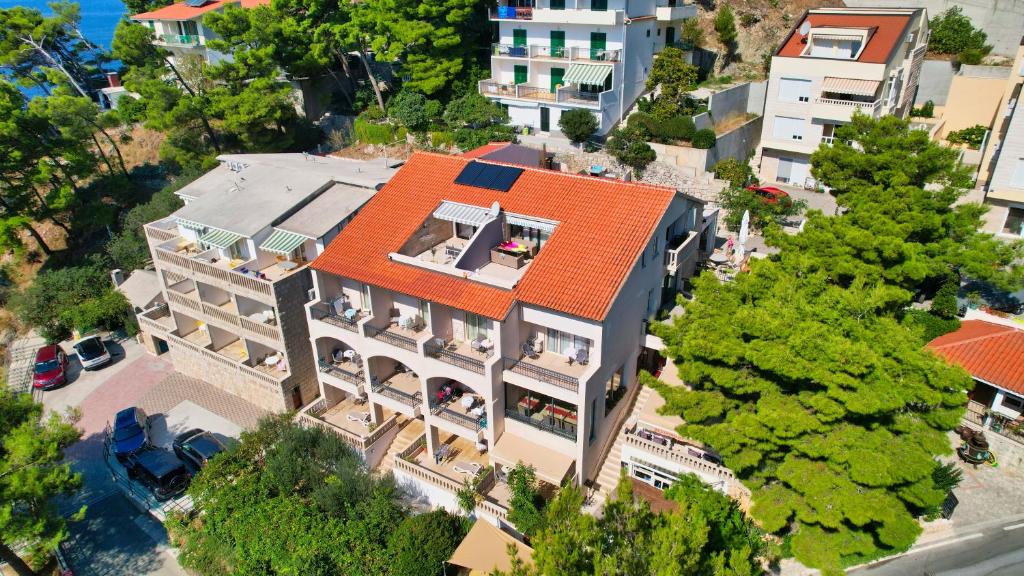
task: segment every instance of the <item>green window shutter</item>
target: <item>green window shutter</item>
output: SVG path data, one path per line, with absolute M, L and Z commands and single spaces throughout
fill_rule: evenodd
M 514 65 L 514 80 L 515 84 L 523 84 L 527 82 L 528 78 L 528 71 L 527 66 L 523 65 Z

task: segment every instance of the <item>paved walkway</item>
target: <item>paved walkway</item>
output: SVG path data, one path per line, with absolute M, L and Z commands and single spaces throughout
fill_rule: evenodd
M 169 374 L 160 384 L 149 389 L 137 399 L 137 405 L 143 408 L 149 414 L 167 413 L 183 402 L 189 401 L 246 429 L 252 429 L 256 427 L 260 419 L 271 413 L 252 404 L 241 398 L 219 389 L 210 384 L 176 373 Z

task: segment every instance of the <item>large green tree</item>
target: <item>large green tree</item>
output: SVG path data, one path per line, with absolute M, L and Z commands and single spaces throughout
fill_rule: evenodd
M 0 395 L 0 557 L 20 576 L 35 576 L 35 572 L 21 556 L 31 557 L 33 564 L 40 566 L 48 560 L 61 541 L 68 537 L 67 520 L 58 513 L 53 503 L 53 498 L 73 494 L 81 485 L 81 475 L 72 471 L 69 464 L 64 461 L 64 449 L 79 439 L 81 433 L 73 425 L 74 417 L 51 413 L 43 419 L 41 405 L 34 403 L 29 395 L 16 395 L 4 390 Z M 25 545 L 20 556 L 13 551 L 14 545 Z M 85 513 L 84 507 L 70 519 L 79 520 Z
M 769 241 L 781 249 L 772 259 L 753 262 L 751 271 L 724 285 L 708 274 L 695 281 L 694 301 L 683 303 L 687 312 L 668 327 L 656 327 L 689 390 L 655 384 L 666 399 L 666 411 L 684 417 L 680 432 L 710 444 L 753 492 L 752 514 L 766 530 L 792 537 L 792 549 L 798 560 L 834 575 L 851 563 L 909 548 L 921 531 L 915 517 L 935 507 L 946 495 L 934 479 L 938 455 L 951 452 L 946 432 L 958 423 L 972 383 L 968 375 L 925 350 L 923 332 L 899 322 L 915 288 L 958 271 L 1019 285 L 1019 245 L 994 245 L 991 236 L 979 233 L 981 211 L 975 206 L 954 205 L 963 193 L 953 157 L 908 129 L 906 121 L 857 117 L 836 139 L 858 141 L 863 153 L 843 144 L 821 149 L 812 158 L 816 177 L 836 192 L 841 211 L 836 217 L 810 212 L 803 232 L 790 237 L 770 229 Z

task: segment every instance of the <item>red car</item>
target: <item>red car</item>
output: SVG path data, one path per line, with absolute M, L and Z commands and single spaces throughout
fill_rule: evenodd
M 790 204 L 792 200 L 787 192 L 778 188 L 771 186 L 750 186 L 745 188 L 759 197 L 764 204 L 777 204 L 782 203 L 783 205 Z
M 66 371 L 68 363 L 68 358 L 61 347 L 55 344 L 50 344 L 38 350 L 36 356 L 33 373 L 33 387 L 41 389 L 49 389 L 66 383 L 67 379 Z

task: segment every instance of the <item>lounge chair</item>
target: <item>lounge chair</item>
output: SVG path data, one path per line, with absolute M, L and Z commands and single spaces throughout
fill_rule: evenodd
M 371 420 L 369 412 L 364 412 L 357 414 L 348 414 L 346 418 L 350 421 L 357 422 L 363 424 L 364 426 L 368 426 Z
M 586 365 L 589 360 L 589 354 L 587 349 L 581 349 L 577 351 L 576 358 L 576 362 L 581 365 Z
M 341 363 L 346 361 L 343 355 L 343 351 L 340 349 L 335 349 L 332 353 L 332 360 L 336 363 Z
M 468 475 L 475 476 L 479 473 L 482 468 L 481 464 L 474 462 L 459 461 L 454 464 L 453 468 L 455 472 Z

